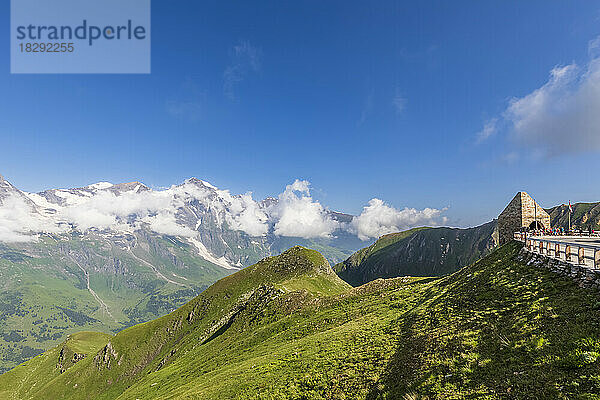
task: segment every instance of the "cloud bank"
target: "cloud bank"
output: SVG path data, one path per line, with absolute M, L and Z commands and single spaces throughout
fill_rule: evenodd
M 362 240 L 379 237 L 386 234 L 397 232 L 420 226 L 437 226 L 447 222 L 447 219 L 441 215 L 446 210 L 441 210 L 429 208 L 419 210 L 412 208 L 405 208 L 401 210 L 396 209 L 386 204 L 381 199 L 373 198 L 363 209 L 362 213 L 351 221 L 351 230 Z
M 600 79 L 600 37 L 588 43 L 590 60 L 582 67 L 574 63 L 553 68 L 546 83 L 523 97 L 511 99 L 502 116 L 509 129 L 509 137 L 513 143 L 538 155 L 552 157 L 561 155 L 600 151 Z M 483 141 L 495 133 L 496 120 L 490 120 L 478 135 L 478 141 Z
M 15 194 L 10 194 L 1 201 L 0 208 L 0 242 L 29 242 L 37 239 L 36 234 L 41 232 L 50 233 L 60 233 L 61 229 L 57 223 L 35 212 L 34 207 L 24 198 Z
M 372 199 L 362 212 L 349 223 L 342 223 L 333 218 L 333 214 L 311 195 L 310 182 L 297 179 L 275 198 L 259 202 L 252 198 L 252 192 L 234 196 L 227 190 L 221 190 L 205 182 L 191 178 L 183 184 L 160 190 L 151 190 L 140 184 L 114 185 L 107 183 L 92 185 L 85 188 L 64 190 L 51 190 L 37 194 L 21 192 L 14 188 L 9 196 L 4 196 L 0 202 L 0 242 L 21 242 L 35 240 L 38 233 L 63 233 L 71 231 L 130 232 L 144 228 L 161 234 L 191 238 L 196 237 L 203 224 L 241 231 L 252 237 L 258 237 L 270 234 L 278 236 L 307 238 L 325 238 L 335 236 L 337 232 L 349 232 L 364 240 L 421 225 L 438 225 L 445 222 L 441 210 L 427 208 L 420 210 L 409 208 L 398 210 L 377 199 Z

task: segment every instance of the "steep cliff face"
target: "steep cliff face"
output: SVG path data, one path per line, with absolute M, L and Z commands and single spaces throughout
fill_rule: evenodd
M 342 263 L 337 264 L 334 268 L 340 277 L 350 284 L 357 286 L 378 278 L 390 278 L 402 276 L 439 276 L 454 272 L 463 266 L 473 263 L 490 252 L 497 245 L 496 220 L 480 226 L 466 229 L 442 228 L 417 229 L 397 234 L 383 236 L 373 245 L 356 253 Z

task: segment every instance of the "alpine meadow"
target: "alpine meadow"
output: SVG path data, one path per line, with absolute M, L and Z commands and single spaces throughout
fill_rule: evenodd
M 598 2 L 380 0 L 328 0 L 216 2 L 184 0 L 9 0 L 0 5 L 6 24 L 0 50 L 0 236 L 0 400 L 600 400 L 600 193 L 597 188 L 600 147 L 600 9 Z

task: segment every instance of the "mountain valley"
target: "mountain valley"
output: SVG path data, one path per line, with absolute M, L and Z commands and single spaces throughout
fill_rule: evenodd
M 597 368 L 600 357 L 600 299 L 596 290 L 582 289 L 569 279 L 524 262 L 520 244 L 513 242 L 499 248 L 479 261 L 443 278 L 409 278 L 379 279 L 353 289 L 337 277 L 325 259 L 315 251 L 296 247 L 222 279 L 184 306 L 159 319 L 125 329 L 113 336 L 96 333 L 75 333 L 53 349 L 0 376 L 0 397 L 8 399 L 40 399 L 45 398 L 94 399 L 196 398 L 219 399 L 263 397 L 301 399 L 427 398 L 553 398 L 557 399 L 596 398 L 600 389 Z
M 276 254 L 296 244 L 302 244 L 319 250 L 333 262 L 341 260 L 366 243 L 342 229 L 329 237 L 305 238 L 276 235 L 272 230 L 253 236 L 231 226 L 246 218 L 245 212 L 257 212 L 262 219 L 261 208 L 274 207 L 279 200 L 273 198 L 257 203 L 241 196 L 232 196 L 203 181 L 194 178 L 165 190 L 155 191 L 138 182 L 115 185 L 103 182 L 76 189 L 52 189 L 37 193 L 23 192 L 0 176 L 0 218 L 4 221 L 0 228 L 0 372 L 5 371 L 57 344 L 68 334 L 83 330 L 94 330 L 110 333 L 167 314 L 196 296 L 216 281 L 271 254 Z M 352 216 L 331 212 L 331 221 L 347 221 Z

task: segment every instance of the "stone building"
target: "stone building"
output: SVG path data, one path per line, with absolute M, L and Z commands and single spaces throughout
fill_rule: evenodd
M 524 229 L 541 229 L 550 228 L 550 215 L 540 206 L 525 192 L 519 192 L 507 206 L 498 218 L 498 222 L 499 240 L 501 245 L 513 239 L 514 232 Z

